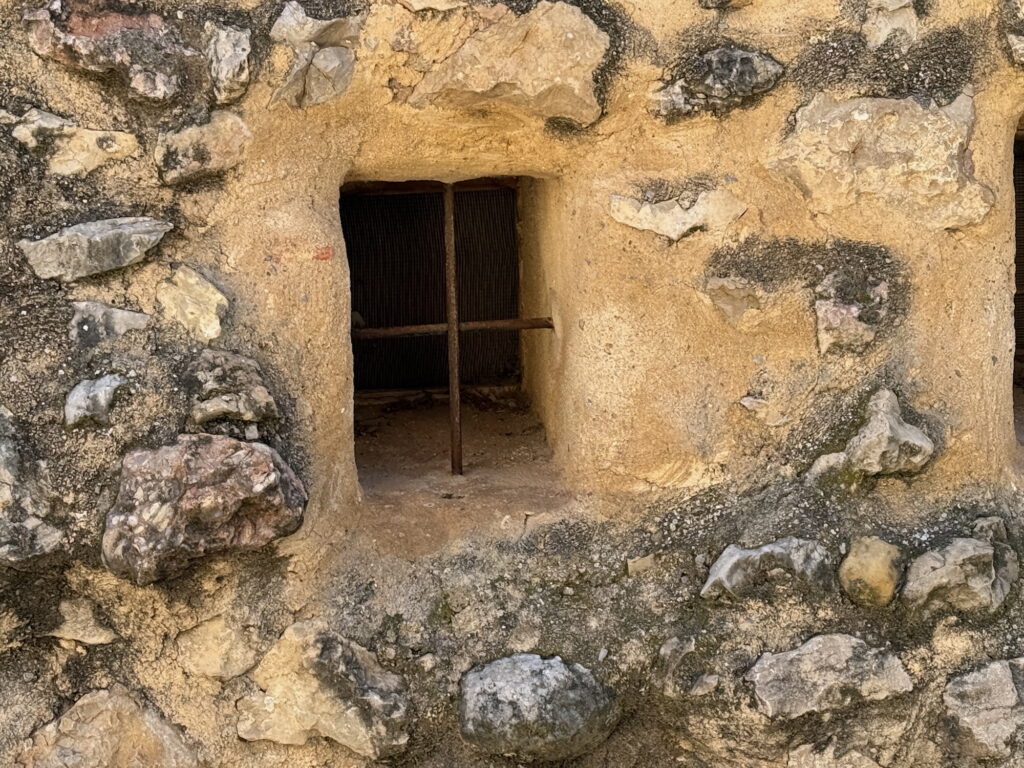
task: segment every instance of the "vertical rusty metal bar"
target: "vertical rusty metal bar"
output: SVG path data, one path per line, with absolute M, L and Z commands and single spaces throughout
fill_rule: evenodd
M 445 260 L 446 305 L 447 335 L 449 375 L 449 408 L 451 443 L 450 452 L 452 474 L 463 474 L 461 408 L 459 367 L 459 350 L 458 289 L 456 265 L 454 207 L 454 188 L 452 184 L 445 184 L 443 194 L 444 210 Z

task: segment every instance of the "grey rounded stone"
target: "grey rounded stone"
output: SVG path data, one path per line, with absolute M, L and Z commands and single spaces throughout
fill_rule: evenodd
M 558 656 L 547 659 L 535 654 L 516 654 L 470 670 L 461 681 L 460 728 L 463 738 L 485 752 L 509 756 L 528 761 L 557 761 L 579 756 L 595 748 L 609 736 L 619 720 L 621 713 L 613 692 L 597 681 L 589 670 L 578 664 L 566 664 Z

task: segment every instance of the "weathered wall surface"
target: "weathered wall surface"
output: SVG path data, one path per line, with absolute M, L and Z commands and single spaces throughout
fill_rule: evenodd
M 57 0 L 44 7 L 5 1 L 0 12 L 0 538 L 0 763 L 22 766 L 349 766 L 381 761 L 413 766 L 480 766 L 555 759 L 582 766 L 969 766 L 1019 764 L 1024 720 L 1019 572 L 1021 456 L 1012 421 L 1013 139 L 1024 105 L 1024 11 L 1013 3 L 731 0 L 480 4 L 449 0 L 259 2 Z M 380 551 L 355 520 L 360 497 L 353 448 L 349 287 L 337 192 L 346 180 L 462 179 L 521 175 L 524 312 L 553 315 L 555 331 L 525 340 L 526 383 L 567 483 L 579 493 L 571 518 L 535 525 L 515 539 L 491 530 L 411 561 Z

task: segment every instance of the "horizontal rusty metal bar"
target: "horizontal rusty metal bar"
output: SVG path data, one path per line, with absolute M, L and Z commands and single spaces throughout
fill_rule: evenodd
M 426 335 L 442 335 L 448 331 L 448 323 L 426 324 L 380 328 L 360 328 L 352 330 L 352 338 L 360 340 L 391 338 Z M 540 317 L 536 318 L 515 318 L 481 321 L 459 322 L 458 331 L 504 330 L 554 329 L 553 320 L 549 317 Z

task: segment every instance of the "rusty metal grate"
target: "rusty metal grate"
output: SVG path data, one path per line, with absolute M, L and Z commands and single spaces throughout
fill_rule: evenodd
M 431 182 L 351 185 L 342 190 L 341 215 L 352 282 L 353 342 L 356 390 L 428 388 L 446 384 L 449 389 L 452 472 L 462 474 L 460 385 L 505 384 L 520 380 L 518 330 L 552 327 L 551 318 L 518 318 L 519 270 L 516 237 L 516 191 L 508 180 L 478 180 L 452 185 Z

